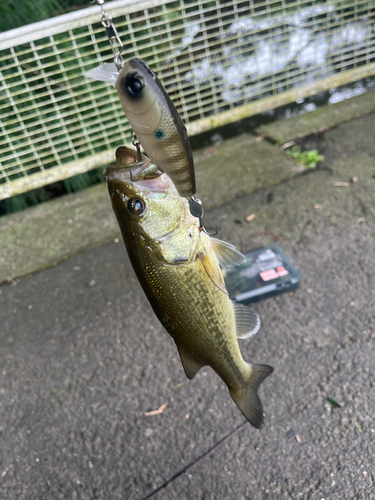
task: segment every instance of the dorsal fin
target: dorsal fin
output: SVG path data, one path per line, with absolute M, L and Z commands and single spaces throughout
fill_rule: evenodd
M 199 369 L 203 367 L 204 365 L 199 363 L 191 357 L 191 355 L 187 353 L 184 349 L 177 345 L 177 346 L 183 367 L 186 375 L 190 380 L 194 378 Z
M 207 274 L 212 281 L 220 290 L 226 294 L 228 294 L 226 289 L 224 280 L 219 266 L 216 259 L 212 258 L 208 253 L 204 252 L 199 252 L 198 255 Z
M 84 76 L 98 81 L 102 81 L 111 84 L 114 88 L 119 75 L 119 71 L 114 63 L 102 63 L 97 67 L 92 69 L 85 74 Z
M 260 328 L 261 323 L 259 317 L 255 311 L 250 307 L 240 304 L 233 302 L 232 303 L 235 315 L 236 331 L 237 338 L 245 339 L 257 333 Z
M 220 266 L 224 268 L 233 266 L 241 263 L 246 261 L 245 256 L 240 252 L 231 244 L 215 238 L 211 238 L 211 242 L 216 255 L 219 261 Z

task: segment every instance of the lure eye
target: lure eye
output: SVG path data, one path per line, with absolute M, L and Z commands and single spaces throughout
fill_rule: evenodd
M 143 201 L 141 199 L 137 198 L 131 198 L 128 202 L 128 208 L 130 212 L 134 215 L 138 215 L 139 216 L 143 214 L 145 210 L 145 205 Z
M 143 89 L 143 84 L 141 80 L 134 75 L 129 75 L 126 80 L 126 87 L 129 93 L 134 96 L 139 96 L 141 93 Z

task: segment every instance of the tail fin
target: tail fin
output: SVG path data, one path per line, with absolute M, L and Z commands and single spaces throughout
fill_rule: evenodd
M 261 402 L 257 392 L 259 386 L 264 379 L 273 372 L 273 368 L 271 366 L 258 364 L 250 364 L 251 369 L 249 377 L 244 383 L 241 389 L 236 391 L 232 391 L 230 394 L 232 398 L 249 422 L 256 428 L 262 428 L 264 416 Z

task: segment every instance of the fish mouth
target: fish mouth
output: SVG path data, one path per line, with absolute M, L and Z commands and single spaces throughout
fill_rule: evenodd
M 163 174 L 152 179 L 141 179 L 133 180 L 131 174 L 132 170 L 136 170 L 142 166 L 145 162 L 137 162 L 132 164 L 122 165 L 112 165 L 106 168 L 104 172 L 108 186 L 114 185 L 121 186 L 121 190 L 127 195 L 134 194 L 135 191 L 145 192 L 147 191 L 156 192 L 164 192 L 170 187 L 171 181 L 167 175 Z
M 107 180 L 115 176 L 119 175 L 127 177 L 131 180 L 130 174 L 132 170 L 141 166 L 145 162 L 141 161 L 143 162 L 138 162 L 127 164 L 120 165 L 118 164 L 108 166 L 103 172 Z
M 132 163 L 134 164 L 122 165 L 118 165 L 118 164 L 107 167 L 104 172 L 110 193 L 111 192 L 115 191 L 123 193 L 123 195 L 128 196 L 134 195 L 136 191 L 131 175 L 131 170 L 137 167 L 142 165 L 142 163 Z

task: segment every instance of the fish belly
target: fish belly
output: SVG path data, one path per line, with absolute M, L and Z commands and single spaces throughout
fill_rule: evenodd
M 129 252 L 130 257 L 139 280 L 158 318 L 176 342 L 187 376 L 192 379 L 201 366 L 210 365 L 227 386 L 232 398 L 249 422 L 257 428 L 262 427 L 264 418 L 263 408 L 257 393 L 260 384 L 273 370 L 271 366 L 245 363 L 241 355 L 236 337 L 234 312 L 229 297 L 211 281 L 199 259 L 188 265 L 161 265 L 151 261 L 140 263 L 139 255 L 132 260 Z
M 183 350 L 200 365 L 210 365 L 223 380 L 231 391 L 237 389 L 248 376 L 249 366 L 242 358 L 236 337 L 234 312 L 229 298 L 210 280 L 199 259 L 190 264 L 178 266 L 159 265 L 152 262 L 143 263 L 139 268 L 134 267 L 145 292 L 158 318 L 174 340 L 178 348 Z

